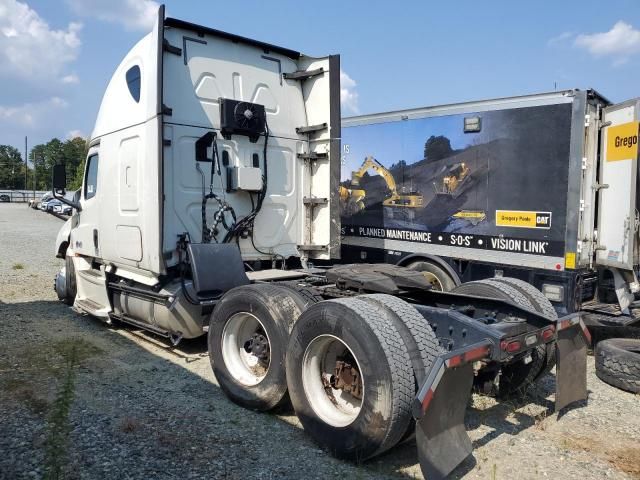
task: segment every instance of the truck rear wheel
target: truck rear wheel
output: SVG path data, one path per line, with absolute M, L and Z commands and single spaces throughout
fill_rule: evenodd
M 435 291 L 450 291 L 457 287 L 456 281 L 441 267 L 431 262 L 420 260 L 422 261 L 416 261 L 407 265 L 409 269 L 422 272 L 422 273 Z
M 304 428 L 319 445 L 338 457 L 353 460 L 364 460 L 391 448 L 403 437 L 411 421 L 411 403 L 415 392 L 409 355 L 400 335 L 392 322 L 373 304 L 357 298 L 348 298 L 319 302 L 302 314 L 292 331 L 286 360 L 289 394 L 296 413 Z
M 531 350 L 531 361 L 525 363 L 524 357 L 502 366 L 498 386 L 498 396 L 505 397 L 521 393 L 532 384 L 543 370 L 546 362 L 546 347 L 542 345 Z M 535 306 L 523 292 L 504 282 L 500 282 L 495 279 L 486 279 L 462 284 L 454 289 L 452 293 L 458 293 L 485 297 L 506 300 L 533 311 L 537 311 Z
M 215 308 L 211 318 L 208 339 L 209 354 L 214 373 L 221 388 L 232 401 L 244 407 L 265 412 L 285 403 L 287 389 L 285 369 L 285 359 L 289 333 L 302 310 L 293 298 L 290 290 L 276 285 L 258 284 L 234 288 L 225 294 Z
M 436 357 L 443 351 L 431 327 L 425 318 L 410 304 L 396 297 L 385 294 L 371 294 L 356 297 L 384 309 L 389 314 L 389 319 L 395 326 L 403 341 L 411 359 L 415 381 L 418 387 L 423 383 L 431 368 Z

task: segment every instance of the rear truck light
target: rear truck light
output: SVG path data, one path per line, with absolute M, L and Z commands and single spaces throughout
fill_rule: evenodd
M 526 346 L 531 346 L 537 343 L 538 339 L 537 335 L 536 334 L 532 334 L 525 337 L 525 342 Z
M 553 326 L 549 326 L 544 329 L 541 334 L 543 342 L 548 342 L 553 339 L 555 332 L 555 327 Z
M 522 346 L 521 342 L 517 340 L 509 341 L 503 340 L 500 344 L 500 348 L 504 351 L 508 352 L 509 353 L 514 353 L 518 351 L 522 348 Z
M 542 292 L 546 298 L 553 302 L 563 303 L 564 299 L 564 286 L 556 284 L 552 284 L 544 283 L 542 286 Z

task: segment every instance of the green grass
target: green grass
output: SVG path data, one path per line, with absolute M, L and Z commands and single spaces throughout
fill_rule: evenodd
M 67 472 L 69 436 L 71 431 L 71 424 L 69 418 L 70 412 L 75 396 L 76 367 L 88 358 L 101 354 L 102 350 L 91 343 L 78 337 L 71 337 L 56 342 L 53 346 L 54 351 L 62 358 L 63 364 L 60 371 L 59 384 L 55 399 L 50 409 L 47 421 L 47 435 L 45 443 L 45 473 L 43 479 L 48 480 L 57 480 L 65 478 Z
M 23 270 L 25 268 L 23 264 L 21 263 L 15 263 L 12 267 L 13 270 Z
M 72 345 L 66 352 L 64 374 L 53 404 L 48 417 L 47 430 L 47 437 L 45 443 L 45 480 L 57 480 L 65 477 L 65 467 L 68 461 L 68 443 L 71 426 L 69 420 L 69 414 L 75 395 L 75 367 L 78 362 L 78 349 Z

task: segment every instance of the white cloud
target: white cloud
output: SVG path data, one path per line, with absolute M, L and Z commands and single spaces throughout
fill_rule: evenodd
M 80 137 L 81 138 L 86 138 L 86 135 L 80 130 L 75 129 L 69 131 L 66 136 L 67 139 L 72 139 Z
M 618 21 L 609 31 L 601 33 L 587 34 L 583 34 L 579 35 L 575 38 L 574 45 L 578 47 L 583 48 L 596 57 L 609 56 L 614 57 L 614 65 L 620 65 L 627 62 L 629 56 L 640 53 L 640 30 L 633 29 L 633 26 L 623 21 Z
M 574 36 L 574 33 L 572 32 L 567 31 L 560 34 L 548 40 L 547 44 L 548 46 L 552 46 L 563 43 L 568 40 Z
M 0 71 L 0 75 L 18 77 L 29 80 L 34 83 L 45 83 L 58 77 L 63 71 L 66 65 L 75 60 L 78 54 L 81 44 L 78 34 L 82 26 L 78 23 L 70 23 L 66 30 L 52 30 L 46 22 L 38 14 L 25 3 L 14 0 L 0 0 L 0 63 L 4 66 Z
M 75 74 L 70 74 L 61 78 L 61 82 L 65 84 L 76 84 L 80 81 L 79 80 L 78 76 Z
M 102 21 L 121 24 L 128 30 L 136 30 L 149 31 L 153 28 L 154 22 L 157 16 L 159 5 L 156 1 L 150 0 L 66 0 L 75 13 L 82 16 L 95 18 Z
M 358 104 L 358 100 L 359 96 L 356 90 L 357 84 L 348 74 L 341 70 L 340 74 L 341 90 L 340 88 L 341 100 L 341 105 L 343 109 L 352 114 L 359 114 L 360 112 Z
M 5 123 L 12 126 L 18 126 L 30 128 L 37 128 L 43 125 L 45 120 L 50 120 L 53 114 L 59 110 L 67 107 L 68 103 L 63 99 L 59 97 L 54 97 L 40 102 L 31 103 L 27 103 L 17 106 L 6 106 L 0 105 L 0 124 Z

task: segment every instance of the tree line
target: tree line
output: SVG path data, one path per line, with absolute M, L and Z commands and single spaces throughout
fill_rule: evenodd
M 29 162 L 25 176 L 25 164 L 23 156 L 17 148 L 9 145 L 0 145 L 0 189 L 19 190 L 50 190 L 51 186 L 52 167 L 56 164 L 65 164 L 67 176 L 67 190 L 79 189 L 82 183 L 85 161 L 88 149 L 88 142 L 79 136 L 65 141 L 55 138 L 46 143 L 35 145 L 28 154 Z

